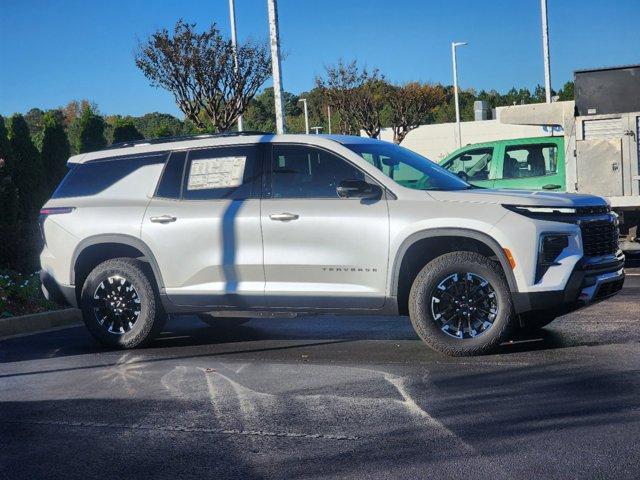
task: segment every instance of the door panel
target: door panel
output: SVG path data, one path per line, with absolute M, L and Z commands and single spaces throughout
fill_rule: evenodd
M 384 305 L 387 266 L 389 226 L 386 200 L 369 201 L 353 199 L 264 199 L 262 206 L 262 222 L 266 284 L 265 293 L 270 306 L 324 308 L 380 308 Z M 297 219 L 289 221 L 271 220 L 270 214 L 290 213 L 298 215 Z M 290 297 L 296 297 L 293 304 Z
M 182 305 L 209 305 L 215 307 L 248 307 L 264 305 L 264 277 L 260 214 L 260 165 L 262 157 L 258 146 L 206 149 L 190 151 L 182 169 L 177 165 L 172 165 L 172 157 L 166 167 L 156 195 L 150 202 L 142 224 L 142 238 L 151 249 L 161 269 L 166 292 L 174 303 Z M 180 188 L 170 188 L 165 179 L 180 183 Z M 160 198 L 159 193 L 179 198 Z
M 577 172 L 578 192 L 587 192 L 594 195 L 613 196 L 623 195 L 622 142 L 621 138 L 607 139 L 577 140 L 577 157 L 579 161 Z
M 388 207 L 386 199 L 338 198 L 336 188 L 342 180 L 368 180 L 363 172 L 345 160 L 327 151 L 302 145 L 274 145 L 272 162 L 267 176 L 265 194 L 262 201 L 262 230 L 264 247 L 265 293 L 269 306 L 285 308 L 381 308 L 385 300 L 389 237 Z

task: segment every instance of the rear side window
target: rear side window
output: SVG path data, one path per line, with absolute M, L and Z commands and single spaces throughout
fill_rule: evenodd
M 152 155 L 126 158 L 120 157 L 93 161 L 77 165 L 69 171 L 53 194 L 51 198 L 62 198 L 92 196 L 100 193 L 119 182 L 139 169 L 149 165 L 165 163 L 166 153 Z
M 260 165 L 261 158 L 259 145 L 246 146 L 223 147 L 195 150 L 189 152 L 183 180 L 182 195 L 183 200 L 203 200 L 256 198 L 260 196 Z
M 508 179 L 523 178 L 557 174 L 558 149 L 556 144 L 532 144 L 530 145 L 521 145 L 506 147 L 503 165 L 503 178 Z

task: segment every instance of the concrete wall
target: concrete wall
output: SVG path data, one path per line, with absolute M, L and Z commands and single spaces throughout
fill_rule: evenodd
M 498 140 L 545 136 L 551 136 L 550 128 L 539 126 L 501 124 L 500 119 L 500 113 L 505 107 L 500 107 L 496 109 L 497 119 L 480 121 L 461 122 L 461 129 L 462 145 Z M 444 123 L 442 124 L 423 125 L 411 131 L 403 141 L 401 145 L 415 151 L 435 161 L 440 160 L 456 149 L 455 134 L 455 123 Z M 391 129 L 382 129 L 381 140 L 393 141 L 393 134 Z M 560 132 L 555 132 L 555 135 L 560 135 Z

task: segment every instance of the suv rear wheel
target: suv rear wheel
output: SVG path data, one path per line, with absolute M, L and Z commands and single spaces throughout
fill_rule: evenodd
M 427 264 L 418 274 L 411 289 L 409 300 L 410 319 L 418 335 L 431 348 L 446 354 L 457 356 L 489 353 L 508 338 L 515 316 L 508 286 L 501 270 L 496 264 L 480 254 L 469 252 L 453 252 L 438 257 Z
M 129 258 L 117 258 L 100 263 L 90 273 L 84 283 L 81 299 L 82 317 L 90 332 L 98 341 L 107 346 L 127 349 L 142 345 L 154 338 L 163 328 L 166 318 L 159 300 L 147 275 L 144 271 L 142 262 Z

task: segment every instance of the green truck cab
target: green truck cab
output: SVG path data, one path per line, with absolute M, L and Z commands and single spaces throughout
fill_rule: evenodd
M 564 137 L 540 137 L 495 141 L 468 145 L 455 151 L 439 162 L 441 166 L 472 184 L 486 188 L 502 188 L 536 190 L 546 190 L 560 192 L 566 191 Z

